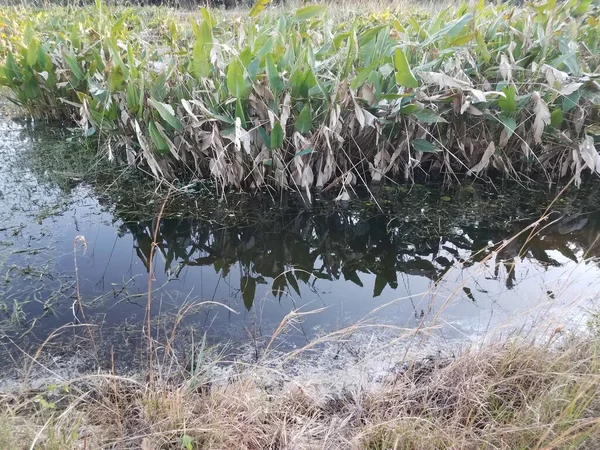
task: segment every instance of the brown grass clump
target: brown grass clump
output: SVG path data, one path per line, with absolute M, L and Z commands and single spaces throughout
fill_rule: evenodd
M 11 449 L 216 449 L 551 449 L 600 449 L 600 334 L 592 332 L 563 338 L 551 345 L 523 339 L 486 344 L 464 351 L 452 359 L 431 359 L 406 363 L 403 370 L 381 382 L 363 386 L 356 384 L 324 395 L 300 377 L 283 373 L 288 381 L 275 389 L 269 388 L 264 366 L 243 366 L 226 376 L 198 379 L 181 368 L 178 381 L 157 371 L 152 382 L 109 375 L 93 375 L 71 380 L 36 391 L 28 390 L 0 396 L 0 449 Z

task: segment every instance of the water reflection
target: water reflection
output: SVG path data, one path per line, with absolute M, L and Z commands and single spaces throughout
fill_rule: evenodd
M 363 296 L 378 297 L 386 287 L 397 290 L 399 274 L 425 277 L 437 284 L 452 267 L 467 268 L 488 259 L 494 250 L 498 250 L 494 258 L 494 277 L 501 280 L 509 290 L 515 288 L 516 272 L 513 262 L 517 259 L 531 260 L 544 267 L 561 267 L 564 263 L 556 260 L 555 253 L 575 263 L 598 254 L 598 231 L 600 227 L 600 214 L 577 214 L 552 221 L 553 216 L 536 228 L 534 233 L 527 231 L 508 243 L 502 242 L 522 230 L 527 224 L 519 223 L 500 229 L 476 227 L 453 228 L 445 233 L 435 235 L 414 233 L 415 224 L 401 221 L 396 217 L 382 214 L 371 216 L 356 211 L 339 209 L 329 212 L 287 211 L 263 222 L 241 228 L 212 225 L 191 219 L 162 219 L 158 227 L 157 246 L 163 256 L 165 272 L 176 278 L 185 267 L 208 266 L 225 278 L 234 266 L 239 267 L 239 285 L 246 309 L 251 309 L 256 296 L 256 285 L 269 285 L 272 295 L 280 298 L 284 293 L 300 295 L 299 283 L 312 288 L 318 280 L 344 280 L 357 286 Z M 153 222 L 132 222 L 121 225 L 121 233 L 132 233 L 136 253 L 147 269 L 154 230 Z M 373 286 L 365 286 L 364 274 L 375 275 Z M 474 294 L 467 289 L 466 294 L 472 301 L 476 301 Z M 500 277 L 501 271 L 508 276 Z
M 559 301 L 578 296 L 596 295 L 600 273 L 596 263 L 600 225 L 597 195 L 592 191 L 569 191 L 568 201 L 556 203 L 553 214 L 530 235 L 529 231 L 509 240 L 539 217 L 552 197 L 531 189 L 509 189 L 487 195 L 484 185 L 451 193 L 451 201 L 441 200 L 439 189 L 381 189 L 376 202 L 369 198 L 345 206 L 319 200 L 310 210 L 297 200 L 284 202 L 255 199 L 225 211 L 222 205 L 202 206 L 200 211 L 187 211 L 204 218 L 174 217 L 158 220 L 152 317 L 180 310 L 184 304 L 209 300 L 226 304 L 231 310 L 210 306 L 188 318 L 188 324 L 213 335 L 214 340 L 242 339 L 268 333 L 291 311 L 328 307 L 320 315 L 307 316 L 299 333 L 305 338 L 348 324 L 393 301 L 376 320 L 413 327 L 432 317 L 440 317 L 465 334 L 490 325 L 490 317 L 504 317 L 551 298 Z M 20 330 L 12 336 L 36 335 L 42 340 L 57 327 L 73 322 L 74 274 L 73 241 L 79 235 L 85 236 L 89 251 L 77 255 L 80 292 L 89 319 L 118 329 L 143 327 L 150 255 L 156 220 L 136 220 L 153 216 L 155 206 L 137 206 L 132 190 L 108 196 L 103 184 L 86 185 L 78 181 L 78 173 L 91 165 L 84 152 L 65 147 L 63 133 L 52 139 L 33 130 L 0 121 L 0 155 L 6 163 L 0 167 L 0 254 L 5 283 L 0 285 L 0 328 L 18 312 Z M 60 165 L 60 170 L 48 170 L 51 160 Z M 235 220 L 220 220 L 232 213 Z M 38 155 L 33 165 L 30 155 Z

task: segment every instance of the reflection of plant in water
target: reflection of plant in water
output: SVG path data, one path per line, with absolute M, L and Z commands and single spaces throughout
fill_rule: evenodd
M 485 259 L 489 252 L 479 252 L 493 242 L 500 242 L 522 229 L 523 222 L 501 227 L 474 225 L 457 228 L 450 222 L 440 225 L 436 233 L 421 233 L 429 218 L 404 220 L 395 215 L 375 214 L 366 209 L 336 209 L 324 212 L 284 210 L 279 214 L 261 222 L 243 227 L 221 227 L 192 219 L 163 219 L 159 228 L 157 245 L 165 259 L 165 272 L 175 277 L 184 266 L 211 266 L 225 278 L 232 267 L 238 263 L 241 268 L 240 288 L 245 305 L 249 310 L 253 304 L 257 285 L 266 283 L 271 278 L 271 293 L 277 297 L 292 290 L 300 294 L 299 282 L 312 287 L 316 279 L 335 280 L 343 278 L 363 287 L 362 274 L 375 274 L 373 296 L 378 297 L 385 287 L 398 288 L 398 273 L 428 277 L 435 282 L 458 262 L 465 268 Z M 518 238 L 498 251 L 495 260 L 494 278 L 499 279 L 501 265 L 507 275 L 505 282 L 509 290 L 515 283 L 514 259 L 520 256 L 530 257 L 547 266 L 561 265 L 548 255 L 548 250 L 555 250 L 573 261 L 580 260 L 579 249 L 589 249 L 595 241 L 595 233 L 582 228 L 563 234 L 567 220 L 563 219 L 526 242 L 527 235 Z M 134 236 L 136 252 L 146 266 L 152 242 L 150 222 L 126 223 L 123 227 Z M 472 293 L 466 293 L 468 297 L 474 300 Z

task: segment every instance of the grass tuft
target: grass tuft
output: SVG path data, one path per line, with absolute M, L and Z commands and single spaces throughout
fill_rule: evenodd
M 54 449 L 63 448 L 225 449 L 311 449 L 433 449 L 450 448 L 473 449 L 529 449 L 568 448 L 596 449 L 600 443 L 600 336 L 592 331 L 569 335 L 561 331 L 562 337 L 545 341 L 520 338 L 499 342 L 495 340 L 465 350 L 451 358 L 434 358 L 404 362 L 401 369 L 374 384 L 351 383 L 340 390 L 301 382 L 284 369 L 287 381 L 276 388 L 270 387 L 263 366 L 256 364 L 239 366 L 225 375 L 200 380 L 182 366 L 176 370 L 184 377 L 165 377 L 165 371 L 157 370 L 152 382 L 105 373 L 81 377 L 33 391 L 27 389 L 0 397 L 0 448 L 27 448 Z

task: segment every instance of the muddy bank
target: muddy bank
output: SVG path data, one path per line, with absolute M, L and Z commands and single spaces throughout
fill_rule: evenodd
M 543 332 L 488 335 L 488 339 L 439 351 L 439 341 L 434 352 L 404 335 L 403 341 L 377 339 L 377 335 L 356 333 L 332 336 L 325 347 L 301 354 L 272 352 L 264 360 L 253 362 L 241 359 L 229 364 L 199 346 L 191 364 L 173 356 L 162 360 L 142 375 L 113 373 L 109 371 L 81 374 L 58 370 L 59 364 L 47 366 L 44 371 L 57 367 L 57 372 L 45 382 L 32 381 L 39 373 L 39 367 L 26 372 L 28 380 L 0 394 L 0 444 L 5 448 L 20 448 L 21 444 L 63 448 L 219 449 L 224 448 L 259 449 L 308 449 L 317 447 L 331 449 L 391 448 L 401 441 L 405 448 L 433 449 L 444 448 L 479 448 L 492 445 L 498 448 L 546 448 L 561 444 L 589 450 L 598 446 L 600 405 L 598 394 L 598 327 L 596 318 L 578 330 L 571 328 L 552 329 L 548 321 Z

